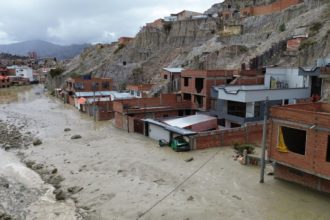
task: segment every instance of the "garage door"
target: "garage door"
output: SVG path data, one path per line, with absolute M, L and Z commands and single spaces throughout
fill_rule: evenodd
M 169 138 L 170 134 L 169 131 L 168 131 L 161 127 L 156 125 L 150 124 L 149 125 L 149 137 L 152 139 L 157 140 L 157 141 L 162 139 L 168 142 L 170 141 L 170 136 Z

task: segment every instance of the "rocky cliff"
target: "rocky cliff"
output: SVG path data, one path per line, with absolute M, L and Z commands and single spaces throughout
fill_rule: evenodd
M 95 76 L 108 77 L 114 78 L 116 89 L 124 88 L 127 83 L 160 82 L 159 75 L 162 68 L 168 66 L 201 69 L 220 69 L 240 68 L 243 62 L 253 67 L 258 67 L 266 65 L 313 65 L 316 58 L 329 56 L 330 52 L 330 13 L 330 4 L 328 0 L 322 1 L 317 5 L 312 1 L 306 1 L 282 11 L 267 15 L 247 17 L 246 18 L 226 21 L 220 17 L 181 21 L 165 23 L 162 28 L 152 27 L 143 27 L 133 41 L 124 46 L 115 43 L 107 45 L 95 45 L 89 48 L 66 65 L 66 71 L 61 79 L 73 74 L 82 74 L 91 73 Z M 285 54 L 286 41 L 296 32 L 302 29 L 309 34 L 309 38 L 295 54 Z M 208 13 L 214 13 L 230 1 L 212 6 Z M 240 33 L 235 32 L 233 28 L 241 28 Z M 229 33 L 223 33 L 228 29 Z M 242 2 L 233 0 L 233 2 Z

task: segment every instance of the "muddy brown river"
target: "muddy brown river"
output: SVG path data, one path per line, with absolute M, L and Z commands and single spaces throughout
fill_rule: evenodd
M 1 207 L 10 214 L 22 219 L 112 219 L 180 219 L 184 220 L 229 219 L 267 219 L 271 220 L 286 219 L 291 220 L 330 219 L 330 197 L 297 185 L 266 176 L 264 185 L 259 183 L 259 169 L 252 166 L 243 166 L 232 159 L 233 151 L 231 147 L 219 148 L 182 153 L 177 153 L 168 148 L 159 148 L 157 142 L 138 134 L 129 133 L 115 128 L 111 121 L 94 123 L 90 117 L 80 113 L 72 107 L 44 94 L 42 85 L 27 87 L 20 87 L 0 90 L 0 119 L 10 124 L 19 125 L 24 124 L 24 132 L 30 131 L 32 135 L 41 139 L 43 143 L 38 146 L 29 146 L 25 149 L 5 151 L 0 151 L 0 178 L 8 179 L 13 183 L 12 191 L 17 190 L 26 195 L 24 204 L 16 207 L 7 207 L 9 203 L 16 205 L 13 201 L 0 200 L 0 212 Z M 61 183 L 61 189 L 65 191 L 71 187 L 79 187 L 80 191 L 69 196 L 67 202 L 55 201 L 53 193 L 53 187 L 43 182 L 40 176 L 20 162 L 16 154 L 24 154 L 24 158 L 46 166 L 55 167 L 64 180 Z M 71 136 L 77 134 L 81 135 L 82 139 L 72 140 Z M 192 156 L 194 160 L 188 163 L 184 161 Z M 0 187 L 0 197 L 5 189 Z M 81 215 L 78 210 L 83 210 L 86 215 Z M 65 133 L 64 128 L 71 128 Z

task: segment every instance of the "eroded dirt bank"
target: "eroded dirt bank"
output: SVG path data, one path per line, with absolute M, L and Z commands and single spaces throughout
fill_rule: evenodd
M 10 125 L 14 125 L 18 128 L 24 122 L 20 131 L 30 143 L 0 154 L 0 158 L 17 153 L 27 165 L 38 172 L 45 180 L 63 193 L 67 201 L 59 201 L 55 203 L 67 207 L 73 207 L 74 219 L 79 215 L 87 219 L 327 219 L 330 215 L 330 198 L 326 196 L 299 186 L 274 179 L 271 175 L 266 177 L 266 183 L 262 185 L 258 183 L 259 171 L 256 167 L 245 167 L 232 160 L 233 148 L 222 148 L 182 153 L 176 153 L 168 148 L 159 148 L 156 142 L 137 134 L 129 134 L 113 127 L 110 122 L 94 123 L 90 118 L 71 107 L 63 105 L 60 101 L 48 97 L 38 92 L 41 88 L 37 86 L 29 89 L 16 90 L 5 97 L 0 95 L 0 119 Z M 42 141 L 42 145 L 32 146 L 33 138 L 38 138 Z M 36 204 L 34 211 L 42 213 L 41 206 Z M 70 139 L 74 135 L 81 135 L 82 139 Z M 188 163 L 184 160 L 191 157 L 195 159 Z M 17 212 L 24 212 L 21 208 L 17 206 Z M 38 192 L 32 195 L 40 199 Z M 55 215 L 53 219 L 59 219 L 61 215 Z M 0 191 L 4 193 L 4 187 L 0 186 Z M 11 191 L 20 191 L 12 187 Z M 35 214 L 36 219 L 43 219 Z M 4 206 L 1 199 L 0 206 Z M 33 198 L 27 200 L 40 200 Z M 44 196 L 45 191 L 41 191 Z

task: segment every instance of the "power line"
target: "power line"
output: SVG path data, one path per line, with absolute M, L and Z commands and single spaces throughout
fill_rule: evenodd
M 174 192 L 179 188 L 192 177 L 198 172 L 213 159 L 214 159 L 216 155 L 221 151 L 219 150 L 213 155 L 197 169 L 180 183 L 172 190 L 168 193 L 162 198 L 153 205 L 147 210 L 141 214 L 137 217 L 137 220 L 141 218 L 151 211 L 154 208 L 158 205 Z

